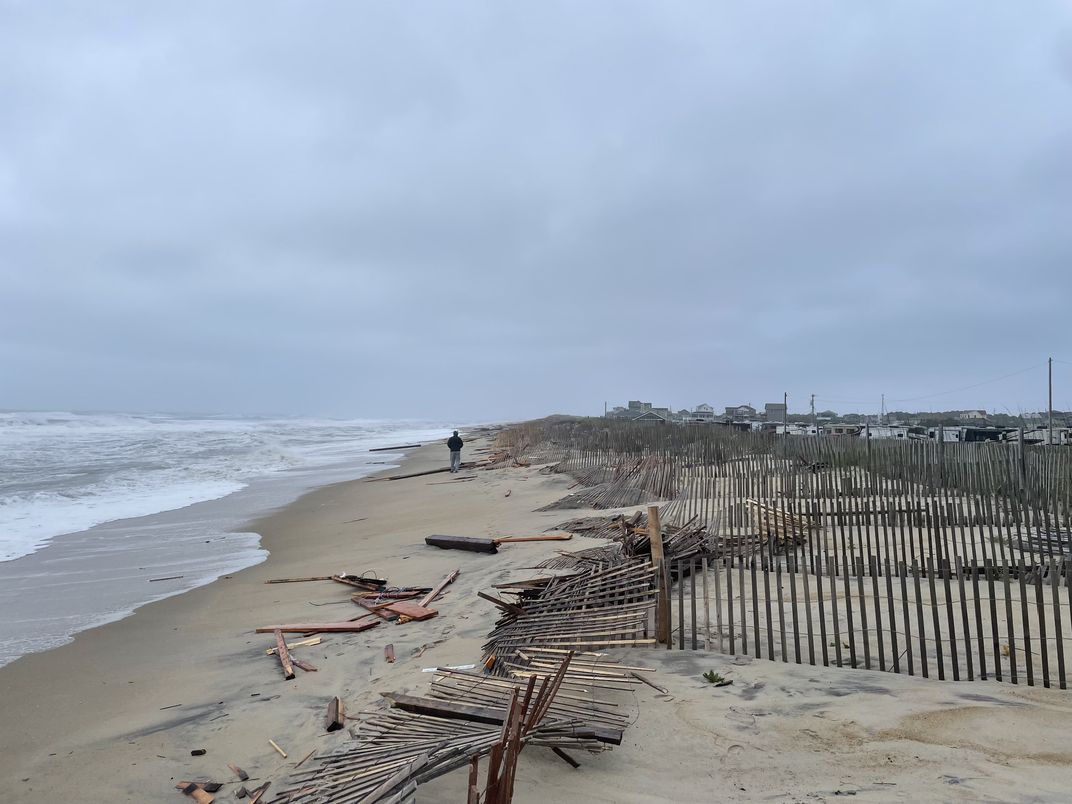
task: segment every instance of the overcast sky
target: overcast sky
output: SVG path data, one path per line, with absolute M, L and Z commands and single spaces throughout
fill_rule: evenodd
M 0 2 L 0 408 L 256 412 L 491 420 L 557 412 L 592 413 L 633 398 L 681 407 L 773 402 L 788 391 L 791 410 L 804 410 L 813 392 L 821 409 L 876 411 L 883 392 L 891 409 L 1044 409 L 1047 355 L 1070 362 L 1055 364 L 1055 407 L 1072 407 L 1072 3 L 1036 1 L 652 2 L 69 2 Z

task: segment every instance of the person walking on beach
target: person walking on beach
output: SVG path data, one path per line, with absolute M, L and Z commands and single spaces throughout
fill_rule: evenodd
M 460 470 L 461 456 L 461 451 L 464 441 L 458 436 L 458 431 L 454 430 L 452 436 L 447 441 L 447 445 L 450 451 L 450 473 L 456 473 Z

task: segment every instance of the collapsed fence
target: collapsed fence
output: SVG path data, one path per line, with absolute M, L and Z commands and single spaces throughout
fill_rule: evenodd
M 660 501 L 662 522 L 684 524 L 703 537 L 686 552 L 666 551 L 659 610 L 670 609 L 656 635 L 669 647 L 718 650 L 774 660 L 864 668 L 957 680 L 988 679 L 1066 688 L 1065 631 L 1072 637 L 1072 528 L 1072 450 L 1041 446 L 787 437 L 740 432 L 715 426 L 677 427 L 589 420 L 531 422 L 503 433 L 499 445 L 505 452 L 573 477 L 581 490 L 570 495 L 578 504 L 551 507 L 617 508 Z M 583 529 L 612 535 L 616 530 L 585 519 Z M 619 528 L 640 533 L 644 526 L 635 518 Z

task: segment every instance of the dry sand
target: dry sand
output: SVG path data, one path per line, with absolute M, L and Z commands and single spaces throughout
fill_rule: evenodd
M 487 536 L 533 533 L 566 519 L 576 512 L 532 512 L 564 494 L 569 479 L 517 468 L 474 474 L 470 482 L 444 483 L 448 474 L 385 483 L 358 481 L 320 489 L 253 525 L 272 554 L 267 562 L 184 595 L 145 606 L 128 619 L 79 634 L 71 645 L 21 659 L 0 670 L 0 786 L 3 802 L 183 802 L 173 784 L 188 777 L 230 781 L 229 761 L 279 785 L 299 758 L 347 739 L 346 731 L 324 735 L 321 722 L 328 698 L 340 694 L 354 713 L 377 704 L 381 690 L 424 691 L 430 678 L 421 667 L 474 662 L 497 614 L 475 594 L 563 548 L 580 549 L 597 541 L 505 545 L 497 556 L 435 550 L 422 542 L 429 533 Z M 633 649 L 634 662 L 660 668 L 655 680 L 670 691 L 666 697 L 645 686 L 637 691 L 639 715 L 619 749 L 581 758 L 582 768 L 573 771 L 548 751 L 532 748 L 521 755 L 516 802 L 697 802 L 735 800 L 813 801 L 853 794 L 856 800 L 1068 800 L 1072 789 L 1072 751 L 1067 740 L 1072 700 L 1068 693 L 985 682 L 935 682 L 889 674 L 736 660 L 721 654 Z M 437 603 L 438 618 L 351 635 L 325 635 L 323 644 L 294 651 L 320 669 L 285 682 L 275 658 L 264 655 L 273 638 L 253 633 L 255 627 L 279 622 L 340 620 L 357 615 L 345 586 L 328 582 L 266 585 L 267 578 L 373 571 L 397 585 L 431 585 L 457 567 L 461 577 Z M 464 773 L 458 772 L 420 788 L 419 801 L 463 801 Z M 443 465 L 445 447 L 420 449 L 405 462 L 406 472 Z M 712 688 L 699 677 L 710 668 L 734 679 L 730 687 Z M 395 665 L 384 663 L 383 648 L 390 641 L 398 653 Z M 286 761 L 269 746 L 271 737 L 290 753 Z M 206 748 L 206 756 L 190 757 L 193 748 Z M 229 785 L 217 797 L 232 801 Z

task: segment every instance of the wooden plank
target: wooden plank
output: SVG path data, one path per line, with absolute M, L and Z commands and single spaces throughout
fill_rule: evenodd
M 1026 587 L 1027 570 L 1023 560 L 1021 551 L 1018 567 L 1018 575 L 1021 609 L 1021 617 L 1024 633 L 1024 648 L 1028 686 L 1035 686 L 1033 667 L 1033 657 L 1031 645 L 1030 615 Z
M 407 601 L 396 601 L 384 606 L 384 610 L 418 621 L 425 620 L 437 615 L 437 610 L 429 608 Z
M 329 701 L 325 717 L 325 731 L 332 732 L 340 730 L 344 728 L 346 719 L 344 702 L 337 695 Z
M 1035 570 L 1034 584 L 1037 613 L 1039 624 L 1039 636 L 1041 651 L 1041 661 L 1043 686 L 1047 688 L 1051 687 L 1049 667 L 1049 658 L 1046 623 L 1046 608 L 1044 604 L 1044 599 L 1041 568 Z
M 422 607 L 428 607 L 431 602 L 438 598 L 446 587 L 454 582 L 460 574 L 460 569 L 455 569 L 442 580 L 424 597 L 419 601 L 418 605 Z
M 277 645 L 277 653 L 284 676 L 286 680 L 290 680 L 296 677 L 286 644 L 281 629 L 274 629 L 274 634 Z
M 305 660 L 292 656 L 290 659 L 293 665 L 307 672 L 317 672 L 318 668 Z
M 255 629 L 256 633 L 272 633 L 279 631 L 286 633 L 343 633 L 360 632 L 374 627 L 381 623 L 379 619 L 368 617 L 354 621 L 321 623 L 286 624 L 261 627 Z
M 394 663 L 396 659 L 395 655 L 395 651 L 393 643 L 392 643 L 385 646 L 384 650 L 385 660 L 389 663 Z
M 943 645 L 940 622 L 940 615 L 935 581 L 936 563 L 939 559 L 935 559 L 933 552 L 927 556 L 926 570 L 928 578 L 929 597 L 932 616 L 932 628 L 936 649 L 936 658 L 939 680 L 946 680 Z

